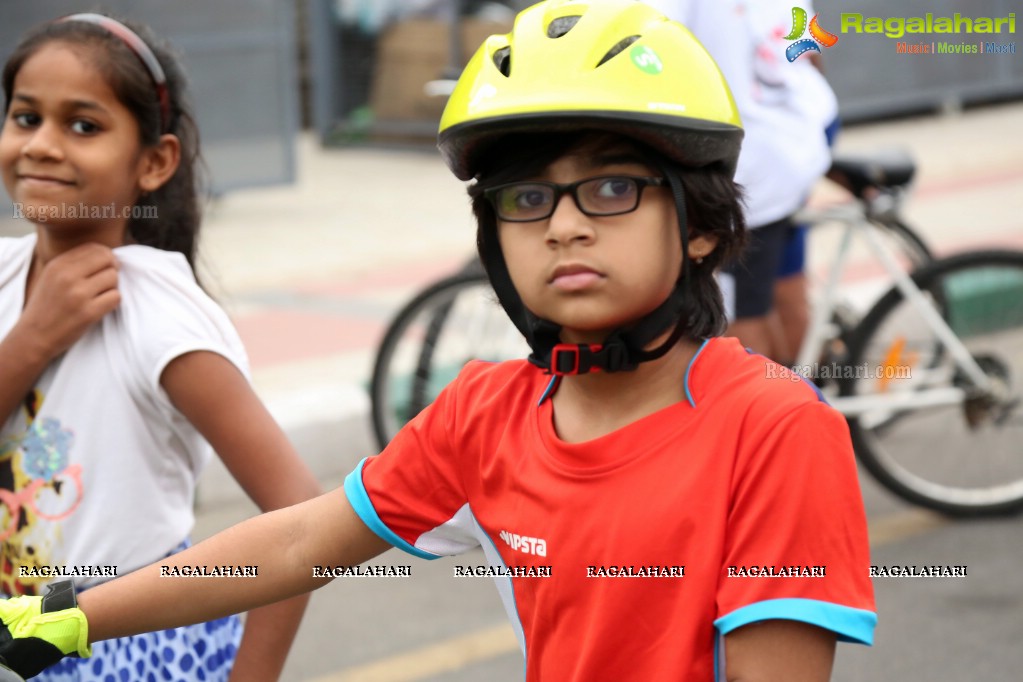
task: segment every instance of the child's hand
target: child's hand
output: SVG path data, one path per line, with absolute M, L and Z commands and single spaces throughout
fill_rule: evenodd
M 111 249 L 100 244 L 90 243 L 81 245 L 55 257 L 45 265 L 34 285 L 18 323 L 27 333 L 26 338 L 31 339 L 46 356 L 48 362 L 68 349 L 96 322 L 119 305 L 120 299 L 116 259 Z
M 23 677 L 31 677 L 69 655 L 87 657 L 92 654 L 88 642 L 88 626 L 85 615 L 77 606 L 73 586 L 70 581 L 61 581 L 50 586 L 45 596 L 37 597 L 22 596 L 0 601 L 0 661 Z

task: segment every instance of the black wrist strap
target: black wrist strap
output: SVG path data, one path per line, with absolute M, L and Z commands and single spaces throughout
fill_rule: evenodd
M 71 580 L 64 580 L 50 584 L 47 588 L 47 593 L 43 596 L 41 604 L 41 613 L 49 613 L 77 607 L 77 602 L 74 584 Z

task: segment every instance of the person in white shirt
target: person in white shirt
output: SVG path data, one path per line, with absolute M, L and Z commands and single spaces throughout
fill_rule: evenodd
M 720 275 L 723 289 L 731 300 L 729 334 L 738 337 L 746 346 L 785 364 L 793 363 L 806 326 L 807 303 L 802 254 L 805 229 L 792 222 L 792 215 L 803 205 L 815 182 L 824 175 L 831 163 L 827 130 L 837 119 L 838 109 L 836 96 L 808 54 L 788 63 L 785 56 L 786 38 L 792 27 L 792 5 L 800 5 L 813 17 L 811 3 L 774 0 L 644 0 L 689 28 L 714 57 L 732 90 L 745 132 L 735 178 L 745 191 L 745 212 L 750 239 L 743 258 Z
M 39 594 L 54 579 L 70 574 L 81 591 L 187 547 L 198 475 L 214 449 L 252 499 L 265 511 L 315 497 L 319 486 L 249 385 L 246 354 L 225 313 L 203 291 L 192 272 L 200 217 L 196 167 L 199 155 L 197 131 L 185 97 L 180 65 L 148 33 L 102 15 L 78 13 L 33 29 L 15 49 L 3 70 L 4 118 L 0 139 L 0 172 L 17 214 L 34 224 L 34 234 L 0 241 L 0 590 L 8 596 Z M 277 680 L 306 603 L 301 598 L 251 612 L 243 630 L 237 617 L 104 643 L 90 660 L 68 659 L 34 679 L 54 681 L 128 679 Z

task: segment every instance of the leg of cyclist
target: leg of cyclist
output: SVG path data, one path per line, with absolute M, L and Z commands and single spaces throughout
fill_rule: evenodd
M 789 366 L 795 361 L 809 325 L 809 283 L 805 274 L 806 248 L 809 225 L 792 225 L 787 236 L 774 290 L 775 329 L 779 330 L 775 337 L 775 359 Z M 840 126 L 840 119 L 836 116 L 824 131 L 829 148 L 833 148 Z M 814 65 L 820 70 L 819 61 L 813 61 Z
M 800 225 L 790 228 L 785 244 L 777 279 L 774 286 L 773 299 L 772 329 L 775 329 L 774 356 L 779 362 L 790 365 L 794 362 L 808 327 L 809 315 L 808 281 L 804 273 L 806 237 L 807 227 Z
M 788 218 L 750 230 L 746 250 L 738 262 L 731 265 L 727 271 L 734 279 L 735 316 L 726 333 L 739 339 L 747 348 L 779 361 L 788 359 L 777 357 L 773 334 L 771 330 L 771 315 L 773 308 L 774 284 L 777 277 L 786 237 L 792 224 Z

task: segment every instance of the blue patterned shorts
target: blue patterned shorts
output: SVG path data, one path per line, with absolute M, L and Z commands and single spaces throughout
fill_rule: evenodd
M 66 658 L 32 678 L 34 682 L 227 682 L 244 631 L 240 616 L 230 616 L 201 624 L 97 642 L 92 645 L 92 655 L 89 659 Z M 186 541 L 169 554 L 174 554 L 188 547 L 190 543 Z

